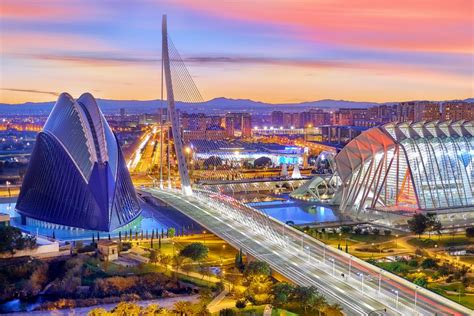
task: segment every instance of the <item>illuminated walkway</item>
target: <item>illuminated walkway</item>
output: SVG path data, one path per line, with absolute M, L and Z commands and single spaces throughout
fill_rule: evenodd
M 389 315 L 471 315 L 471 311 L 451 301 L 366 263 L 343 252 L 326 246 L 322 243 L 306 236 L 300 232 L 269 217 L 262 212 L 244 205 L 228 197 L 209 192 L 197 192 L 192 196 L 184 196 L 180 191 L 166 191 L 154 189 L 141 189 L 177 209 L 238 249 L 259 260 L 265 261 L 271 265 L 272 269 L 299 285 L 314 285 L 331 302 L 340 303 L 347 315 L 365 315 L 378 310 L 386 309 Z M 370 315 L 384 314 L 375 312 Z

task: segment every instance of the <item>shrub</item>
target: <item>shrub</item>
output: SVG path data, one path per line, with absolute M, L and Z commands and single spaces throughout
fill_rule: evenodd
M 358 235 L 361 234 L 362 230 L 360 227 L 356 227 L 354 230 L 354 233 Z
M 392 231 L 387 229 L 385 230 L 384 231 L 385 236 L 390 236 L 392 233 Z
M 426 258 L 421 264 L 421 266 L 422 268 L 427 269 L 435 268 L 437 267 L 437 263 L 434 259 L 430 258 Z
M 473 238 L 474 236 L 474 227 L 468 227 L 470 228 L 466 228 L 466 237 L 471 238 Z
M 241 300 L 237 300 L 235 306 L 240 309 L 242 309 L 246 307 L 246 303 L 245 299 L 239 299 Z
M 377 228 L 376 228 L 372 229 L 373 236 L 374 235 L 379 235 L 380 234 L 380 230 Z

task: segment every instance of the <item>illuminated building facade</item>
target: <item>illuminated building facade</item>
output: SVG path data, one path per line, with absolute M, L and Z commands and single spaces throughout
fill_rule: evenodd
M 74 227 L 88 230 L 111 231 L 127 224 L 139 216 L 141 211 L 119 144 L 92 95 L 84 93 L 76 102 L 70 95 L 63 93 L 59 97 L 43 129 L 38 135 L 15 209 L 22 215 L 22 221 L 37 221 L 55 224 L 59 227 Z
M 336 157 L 337 172 L 342 181 L 340 209 L 359 218 L 373 211 L 412 214 L 416 212 L 433 212 L 450 213 L 463 212 L 474 207 L 473 191 L 474 185 L 474 172 L 472 160 L 474 152 L 473 121 L 422 121 L 414 123 L 409 122 L 391 123 L 367 130 L 350 142 Z

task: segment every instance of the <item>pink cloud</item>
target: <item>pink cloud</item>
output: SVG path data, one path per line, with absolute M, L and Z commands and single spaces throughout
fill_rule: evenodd
M 80 2 L 71 0 L 64 1 L 58 0 L 43 0 L 39 1 L 31 0 L 24 0 L 20 1 L 16 0 L 2 0 L 0 3 L 0 18 L 5 19 L 23 21 L 61 21 L 82 20 L 93 16 L 98 13 L 96 6 L 89 5 L 84 1 Z
M 288 29 L 287 35 L 307 40 L 344 46 L 403 51 L 425 51 L 461 53 L 471 52 L 473 45 L 472 13 L 473 3 L 469 0 L 423 0 L 419 1 L 405 0 L 381 0 L 377 1 L 363 0 L 299 0 L 277 1 L 264 0 L 256 1 L 248 0 L 244 1 L 176 0 L 179 5 L 203 13 L 222 18 L 271 25 L 277 25 Z

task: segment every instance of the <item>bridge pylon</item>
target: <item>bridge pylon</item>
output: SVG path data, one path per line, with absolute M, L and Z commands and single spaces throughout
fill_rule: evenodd
M 183 151 L 183 143 L 181 137 L 179 121 L 179 117 L 176 110 L 170 64 L 168 43 L 167 22 L 167 16 L 163 14 L 162 21 L 162 60 L 164 68 L 164 74 L 166 85 L 167 98 L 168 112 L 171 123 L 171 127 L 175 151 L 178 163 L 178 167 L 181 183 L 181 187 L 183 194 L 188 196 L 193 194 L 186 160 Z

